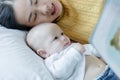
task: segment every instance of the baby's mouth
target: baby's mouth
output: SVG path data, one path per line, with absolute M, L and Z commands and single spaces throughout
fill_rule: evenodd
M 66 42 L 64 46 L 66 47 L 72 44 L 70 43 L 72 42 L 67 42 L 67 44 Z

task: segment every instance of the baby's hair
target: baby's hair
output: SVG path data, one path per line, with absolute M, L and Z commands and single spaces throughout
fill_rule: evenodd
M 37 51 L 39 49 L 44 47 L 44 45 L 40 45 L 38 46 L 38 42 L 39 44 L 42 44 L 45 39 L 43 37 L 45 32 L 46 33 L 46 31 L 52 28 L 49 28 L 50 26 L 52 27 L 55 26 L 56 27 L 55 25 L 58 25 L 54 23 L 41 23 L 41 24 L 39 24 L 39 25 L 35 26 L 29 31 L 26 37 L 26 41 L 29 47 L 32 48 L 34 51 Z M 52 25 L 52 26 L 51 26 Z M 41 38 L 42 37 L 42 38 Z
M 35 48 L 37 47 L 32 45 L 35 44 L 34 40 L 38 41 L 37 40 L 35 35 L 37 35 L 37 32 L 36 27 L 33 27 L 28 33 L 26 36 L 26 42 L 29 47 L 34 51 L 36 52 L 37 49 Z

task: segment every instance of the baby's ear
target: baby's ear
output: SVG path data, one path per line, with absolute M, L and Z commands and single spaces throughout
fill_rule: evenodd
M 37 52 L 38 55 L 44 58 L 46 58 L 48 54 L 47 53 L 46 51 L 42 49 L 38 49 Z

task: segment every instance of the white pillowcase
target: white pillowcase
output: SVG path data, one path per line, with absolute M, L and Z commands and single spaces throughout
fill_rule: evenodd
M 26 45 L 25 40 L 25 36 L 27 32 L 18 30 L 8 29 L 1 26 L 0 27 L 0 80 L 53 80 L 53 79 L 51 75 L 45 66 L 44 63 L 43 59 L 42 59 L 37 55 Z

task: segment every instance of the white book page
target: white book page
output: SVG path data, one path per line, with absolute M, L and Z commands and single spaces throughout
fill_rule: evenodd
M 119 44 L 120 45 L 120 43 L 119 43 L 120 41 L 119 38 L 115 41 L 119 41 L 119 42 L 116 43 L 118 44 L 112 45 L 112 41 L 114 38 L 119 29 L 120 25 L 120 0 L 106 0 L 106 3 L 102 14 L 96 26 L 96 27 L 93 32 L 92 35 L 91 35 L 89 40 L 91 44 L 95 45 L 94 46 L 98 51 L 102 57 L 113 70 L 119 77 L 120 79 L 120 49 L 117 49 L 116 46 L 117 45 Z M 120 35 L 120 34 L 118 35 L 117 36 L 118 38 Z

